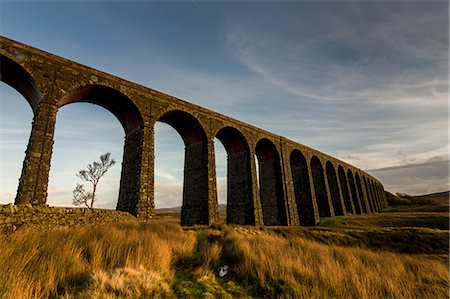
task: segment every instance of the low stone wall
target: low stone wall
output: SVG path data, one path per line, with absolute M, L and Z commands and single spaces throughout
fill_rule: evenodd
M 18 205 L 8 204 L 6 205 L 0 205 L 0 231 L 7 232 L 11 232 L 23 227 L 36 227 L 46 229 L 57 227 L 67 227 L 89 224 L 128 221 L 137 221 L 136 217 L 126 212 L 110 210 L 79 208 L 50 207 L 47 205 L 32 206 L 31 204 L 20 204 Z

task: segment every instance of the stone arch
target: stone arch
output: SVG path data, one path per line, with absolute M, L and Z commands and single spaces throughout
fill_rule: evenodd
M 142 145 L 144 133 L 144 128 L 142 116 L 139 110 L 131 100 L 122 93 L 110 87 L 101 85 L 85 85 L 74 90 L 63 96 L 58 102 L 58 106 L 62 107 L 71 103 L 80 102 L 90 103 L 98 105 L 104 108 L 113 114 L 120 121 L 125 133 L 125 140 L 118 201 L 117 206 L 117 210 L 126 211 L 136 216 L 138 213 L 138 204 L 140 188 L 140 181 L 142 153 Z
M 17 197 L 22 168 L 25 163 L 27 163 L 26 154 L 27 147 L 32 129 L 32 121 L 35 115 L 33 110 L 30 104 L 18 90 L 11 85 L 5 82 L 0 82 L 0 127 L 0 154 L 0 177 L 3 194 L 0 195 L 0 205 L 5 204 L 14 203 Z
M 179 110 L 172 110 L 161 115 L 157 120 L 165 123 L 174 128 L 180 135 L 185 145 L 184 174 L 183 191 L 183 195 L 181 213 L 181 225 L 185 226 L 200 225 L 209 225 L 209 205 L 208 164 L 208 140 L 204 128 L 196 118 L 189 113 Z
M 338 167 L 338 175 L 343 197 L 345 207 L 346 207 L 346 212 L 354 214 L 355 212 L 353 209 L 350 197 L 350 194 L 344 169 L 340 164 Z
M 380 205 L 379 196 L 375 186 L 375 182 L 372 180 L 370 180 L 371 184 L 372 191 L 374 195 L 375 204 L 378 212 L 380 212 L 382 210 Z
M 270 140 L 263 138 L 256 143 L 255 152 L 257 157 L 259 168 L 259 188 L 260 200 L 262 208 L 264 225 L 287 225 L 287 218 L 283 190 L 281 173 L 280 158 L 276 147 Z
M 135 131 L 143 127 L 143 120 L 140 111 L 130 99 L 122 93 L 110 87 L 101 85 L 85 85 L 70 92 L 61 98 L 58 103 L 58 107 L 62 107 L 73 102 L 85 102 L 98 105 L 106 109 L 116 116 L 122 125 L 126 135 Z
M 299 150 L 295 149 L 290 153 L 290 162 L 296 202 L 299 217 L 300 225 L 315 225 L 314 208 L 311 193 L 311 189 L 309 179 L 309 175 L 307 162 L 303 154 Z
M 373 180 L 369 180 L 370 184 L 370 186 L 372 189 L 372 191 L 376 208 L 379 213 L 381 210 L 380 201 L 377 190 L 375 187 L 375 182 Z
M 372 195 L 374 208 L 375 212 L 379 212 L 380 210 L 378 204 L 377 194 L 376 193 L 374 188 L 372 179 L 369 179 L 368 177 L 368 184 Z
M 361 213 L 368 213 L 368 209 L 366 203 L 365 196 L 364 196 L 361 182 L 360 177 L 358 173 L 355 173 L 355 179 L 356 187 L 358 192 L 361 205 Z
M 255 225 L 255 218 L 253 198 L 251 172 L 251 168 L 250 149 L 246 139 L 240 131 L 231 127 L 224 127 L 217 132 L 216 136 L 224 146 L 227 153 L 227 223 L 232 224 L 251 225 Z
M 355 209 L 355 213 L 360 214 L 362 213 L 361 202 L 359 195 L 357 191 L 356 185 L 352 171 L 349 169 L 348 168 L 347 175 L 347 176 L 349 183 L 351 193 Z
M 39 90 L 36 83 L 30 74 L 21 66 L 12 60 L 3 55 L 0 55 L 0 81 L 4 82 L 12 87 L 22 94 L 32 108 L 34 114 L 36 114 L 41 98 Z
M 372 213 L 375 212 L 373 204 L 373 198 L 367 181 L 366 176 L 363 175 L 362 177 L 366 193 L 367 198 L 368 208 L 367 206 L 368 213 Z
M 328 198 L 324 174 L 323 167 L 321 162 L 317 156 L 313 156 L 311 159 L 311 168 L 313 179 L 316 196 L 317 204 L 319 212 L 319 217 L 330 217 L 331 213 Z
M 0 80 L 4 82 L 19 92 L 26 100 L 30 106 L 33 112 L 33 119 L 32 126 L 23 164 L 15 199 L 15 204 L 23 203 L 40 204 L 44 204 L 47 196 L 48 173 L 50 167 L 51 145 L 53 142 L 51 129 L 52 123 L 48 124 L 47 114 L 50 114 L 57 109 L 48 103 L 43 103 L 43 98 L 37 82 L 29 72 L 22 66 L 6 56 L 0 54 Z M 49 127 L 50 132 L 47 132 L 47 127 Z
M 371 179 L 367 177 L 366 179 L 367 181 L 367 185 L 368 191 L 370 195 L 371 200 L 371 204 L 372 212 L 374 213 L 378 211 L 378 209 L 376 205 L 376 200 L 375 195 L 372 188 L 370 180 Z
M 326 171 L 327 179 L 328 183 L 333 206 L 335 215 L 339 216 L 344 214 L 342 204 L 340 197 L 339 187 L 338 183 L 335 169 L 333 165 L 330 161 L 326 161 Z

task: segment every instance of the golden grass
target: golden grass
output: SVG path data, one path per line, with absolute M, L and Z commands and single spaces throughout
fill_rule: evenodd
M 126 223 L 90 226 L 67 229 L 56 229 L 48 231 L 20 230 L 8 236 L 0 236 L 0 298 L 140 298 L 159 297 L 212 298 L 258 297 L 367 298 L 444 298 L 448 296 L 449 273 L 447 261 L 430 255 L 410 255 L 385 251 L 373 248 L 360 248 L 355 244 L 349 246 L 319 242 L 307 238 L 300 233 L 303 229 L 297 228 L 278 228 L 262 229 L 238 226 L 220 226 L 183 230 L 175 224 L 156 222 L 144 223 L 132 222 Z M 230 273 L 224 278 L 218 278 L 219 266 L 229 265 Z
M 118 296 L 128 298 L 142 298 L 165 297 L 174 297 L 170 287 L 170 278 L 162 276 L 160 272 L 150 271 L 141 266 L 137 269 L 129 267 L 117 268 L 114 270 L 108 271 L 98 270 L 93 273 L 91 283 L 86 290 L 84 290 L 77 296 L 83 298 L 115 298 Z M 68 293 L 66 297 L 70 297 Z
M 100 275 L 107 275 L 111 285 L 113 277 L 117 275 L 117 269 L 145 269 L 156 275 L 170 279 L 173 274 L 172 262 L 184 255 L 191 254 L 195 244 L 195 235 L 191 232 L 183 232 L 179 227 L 172 225 L 151 223 L 129 223 L 92 226 L 73 229 L 57 229 L 43 232 L 31 229 L 19 231 L 8 237 L 1 237 L 0 244 L 2 251 L 0 258 L 0 297 L 9 298 L 17 298 L 19 293 L 22 298 L 44 298 L 58 294 L 75 292 L 79 289 L 84 289 L 86 285 L 93 284 L 105 285 L 105 279 L 100 279 Z M 165 290 L 161 288 L 163 295 Z
M 274 296 L 288 297 L 327 298 L 331 297 L 350 298 L 444 298 L 448 296 L 448 285 L 449 273 L 447 263 L 433 259 L 358 248 L 325 245 L 299 237 L 291 237 L 287 239 L 280 236 L 266 235 L 259 236 L 251 235 L 241 235 L 230 229 L 225 236 L 224 245 L 225 254 L 229 260 L 233 262 L 233 273 L 257 296 L 276 297 Z

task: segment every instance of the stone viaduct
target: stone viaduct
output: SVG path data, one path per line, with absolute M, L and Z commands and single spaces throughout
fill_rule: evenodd
M 169 124 L 179 133 L 185 144 L 184 180 L 181 219 L 181 225 L 209 225 L 218 219 L 214 146 L 215 136 L 223 143 L 227 153 L 227 222 L 231 224 L 254 225 L 314 225 L 322 217 L 331 217 L 337 215 L 375 213 L 387 206 L 384 188 L 378 180 L 361 170 L 333 157 L 298 143 L 212 111 L 145 87 L 0 36 L 1 80 L 14 88 L 22 94 L 32 108 L 34 115 L 31 132 L 17 192 L 15 204 L 45 205 L 57 112 L 59 108 L 74 102 L 87 102 L 99 105 L 112 113 L 121 123 L 125 132 L 124 152 L 117 210 L 126 211 L 143 220 L 154 217 L 154 124 L 159 121 Z

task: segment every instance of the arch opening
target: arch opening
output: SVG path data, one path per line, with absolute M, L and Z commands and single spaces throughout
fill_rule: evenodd
M 228 185 L 227 180 L 227 153 L 225 148 L 222 142 L 216 137 L 215 137 L 213 141 L 214 145 L 214 154 L 215 168 L 216 184 L 215 189 L 216 189 L 219 214 L 218 219 L 219 223 L 227 223 L 227 201 L 228 193 L 227 189 Z
M 184 166 L 183 191 L 181 213 L 181 225 L 185 226 L 200 225 L 209 225 L 208 182 L 208 151 L 207 138 L 204 129 L 196 118 L 185 112 L 177 110 L 173 110 L 162 115 L 157 121 L 163 122 L 174 128 L 180 135 L 184 142 L 185 147 Z
M 184 150 L 185 146 L 183 141 L 179 134 L 174 128 L 167 124 L 162 122 L 156 122 L 154 126 L 154 200 L 156 212 L 158 218 L 169 217 L 174 217 L 179 219 L 180 213 L 179 209 L 182 205 L 183 184 L 184 166 Z
M 353 209 L 351 202 L 349 188 L 348 189 L 347 181 L 343 167 L 340 164 L 338 167 L 338 175 L 343 197 L 344 202 L 347 213 L 349 213 L 354 214 L 355 212 Z
M 343 212 L 343 208 L 340 196 L 339 188 L 336 173 L 334 167 L 330 161 L 327 161 L 326 166 L 326 171 L 328 183 L 330 191 L 330 195 L 331 197 L 334 210 L 335 216 L 339 216 L 344 214 Z
M 256 145 L 255 152 L 258 160 L 259 182 L 259 188 L 260 198 L 263 214 L 263 221 L 265 225 L 287 225 L 287 218 L 282 184 L 280 160 L 278 152 L 274 144 L 267 139 L 263 138 Z
M 309 179 L 308 165 L 304 156 L 300 151 L 295 149 L 291 152 L 290 159 L 290 163 L 294 187 L 295 196 L 299 218 L 301 225 L 314 225 L 315 223 L 314 210 Z
M 255 225 L 255 218 L 253 198 L 252 187 L 250 150 L 247 142 L 244 136 L 236 128 L 226 127 L 218 131 L 216 136 L 224 146 L 227 154 L 227 205 L 226 220 L 228 224 Z
M 347 174 L 348 179 L 350 187 L 350 189 L 356 214 L 362 214 L 361 201 L 358 193 L 357 192 L 356 184 L 354 179 L 353 174 L 350 169 L 348 169 Z
M 374 213 L 378 211 L 376 204 L 376 200 L 370 181 L 370 179 L 367 179 L 367 183 L 369 192 L 371 197 L 372 211 Z
M 378 199 L 373 183 L 374 182 L 370 179 L 368 179 L 368 182 L 370 190 L 372 195 L 374 208 L 374 212 L 379 212 L 380 210 L 378 203 Z
M 31 107 L 34 113 L 36 113 L 39 104 L 41 100 L 39 89 L 30 74 L 26 71 L 18 64 L 4 55 L 0 55 L 0 81 L 2 81 L 9 85 L 18 91 L 27 100 Z
M 143 126 L 143 121 L 140 112 L 133 102 L 126 96 L 120 92 L 108 86 L 96 85 L 87 85 L 78 88 L 61 98 L 58 103 L 59 107 L 62 107 L 70 103 L 77 102 L 85 102 L 98 105 L 106 109 L 116 116 L 116 117 L 122 125 L 127 136 L 133 132 L 142 128 Z
M 142 148 L 144 136 L 144 129 L 143 120 L 140 111 L 132 101 L 126 96 L 120 92 L 110 87 L 99 85 L 87 85 L 78 88 L 68 93 L 59 100 L 58 105 L 60 108 L 72 103 L 90 103 L 101 107 L 112 113 L 119 122 L 125 133 L 125 142 L 123 148 L 122 165 L 120 177 L 119 192 L 116 210 L 126 211 L 136 216 L 138 213 L 137 207 L 140 189 L 140 181 L 142 153 Z M 113 152 L 112 157 L 117 157 Z M 110 150 L 106 148 L 105 152 Z
M 364 193 L 363 192 L 360 178 L 358 173 L 355 174 L 355 179 L 356 187 L 358 191 L 360 201 L 361 205 L 361 213 L 368 213 L 365 197 Z
M 14 203 L 17 193 L 23 164 L 32 126 L 33 112 L 23 95 L 17 91 L 14 87 L 9 85 L 5 82 L 0 82 L 0 179 L 0 204 Z
M 374 212 L 373 201 L 372 195 L 369 188 L 366 177 L 363 175 L 362 177 L 365 189 L 365 192 L 367 200 L 367 211 L 368 213 L 372 213 Z
M 99 157 L 107 152 L 111 152 L 111 159 L 115 159 L 116 164 L 107 171 L 98 182 L 93 208 L 116 209 L 119 195 L 124 132 L 119 122 L 114 115 L 100 106 L 79 102 L 75 102 L 58 110 L 55 126 L 54 138 L 48 184 L 47 204 L 51 206 L 75 206 L 72 200 L 73 196 L 73 191 L 77 183 L 84 185 L 86 191 L 92 192 L 92 185 L 88 182 L 84 181 L 76 176 L 79 170 L 86 169 L 87 165 L 99 160 Z M 80 204 L 79 207 L 86 208 L 85 204 Z
M 368 181 L 370 189 L 372 194 L 374 206 L 376 212 L 380 212 L 380 210 L 381 210 L 379 205 L 378 196 L 377 194 L 372 180 L 369 179 Z
M 376 190 L 378 195 L 378 199 L 380 208 L 380 211 L 384 209 L 385 208 L 384 204 L 384 200 L 383 198 L 384 190 L 383 192 L 382 188 L 378 182 L 376 182 L 375 185 Z
M 375 184 L 373 180 L 369 180 L 369 181 L 373 195 L 374 199 L 374 201 L 377 213 L 378 212 L 382 211 L 381 210 L 379 203 L 379 199 L 378 194 L 376 189 Z
M 327 191 L 325 183 L 323 167 L 318 157 L 314 155 L 311 159 L 311 167 L 315 190 L 317 203 L 318 208 L 320 217 L 330 217 L 331 215 L 328 199 Z

